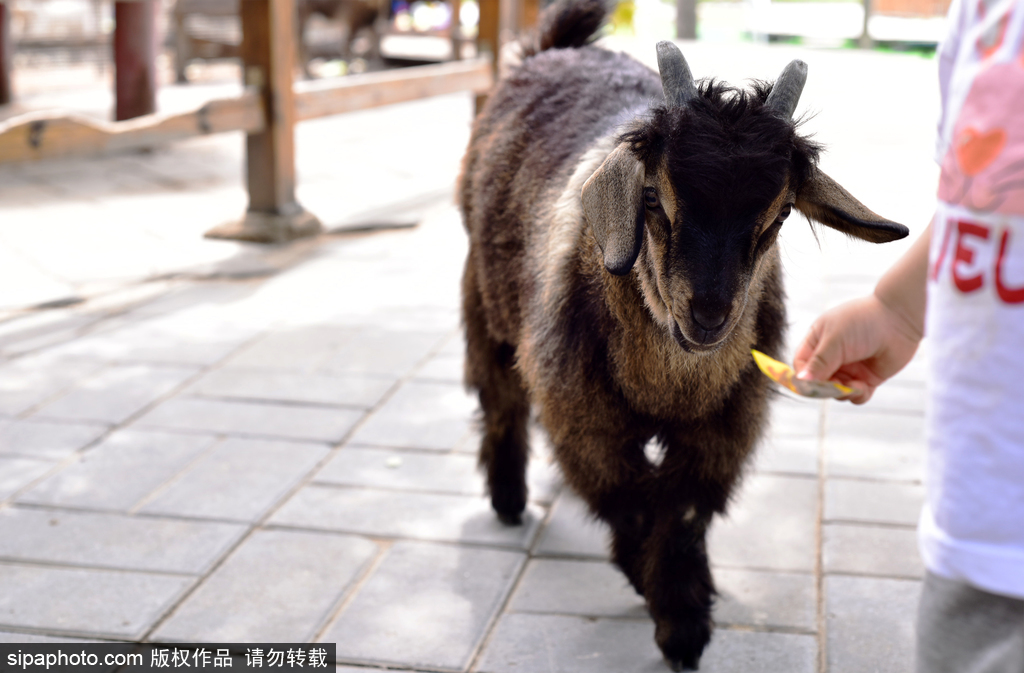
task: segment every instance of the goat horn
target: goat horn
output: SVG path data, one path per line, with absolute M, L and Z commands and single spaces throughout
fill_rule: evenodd
M 807 78 L 807 64 L 800 60 L 793 60 L 785 68 L 775 83 L 764 105 L 779 116 L 787 120 L 792 119 Z
M 697 90 L 689 67 L 680 49 L 670 41 L 662 41 L 657 44 L 658 64 L 666 100 L 670 106 L 683 107 L 697 97 Z

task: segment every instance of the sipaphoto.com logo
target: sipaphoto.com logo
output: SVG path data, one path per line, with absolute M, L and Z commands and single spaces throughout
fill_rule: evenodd
M 106 667 L 141 666 L 143 662 L 143 655 L 139 653 L 109 652 L 101 654 L 90 652 L 84 650 L 67 652 L 59 649 L 55 652 L 28 652 L 20 650 L 16 652 L 8 652 L 7 657 L 8 666 L 22 670 L 37 669 L 49 670 L 82 667 L 96 667 L 102 665 Z

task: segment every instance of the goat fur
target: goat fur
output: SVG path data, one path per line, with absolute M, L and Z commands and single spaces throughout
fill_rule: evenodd
M 559 0 L 542 14 L 539 33 L 524 43 L 524 59 L 495 89 L 475 122 L 459 185 L 459 200 L 470 242 L 463 279 L 463 320 L 467 338 L 466 385 L 478 394 L 484 418 L 480 456 L 494 508 L 501 520 L 515 525 L 526 505 L 527 425 L 532 408 L 549 436 L 567 483 L 612 530 L 612 558 L 645 600 L 656 625 L 656 641 L 672 668 L 695 667 L 710 636 L 713 587 L 704 538 L 714 513 L 722 513 L 767 422 L 770 384 L 751 361 L 751 347 L 778 357 L 787 324 L 776 234 L 789 204 L 828 225 L 877 242 L 901 237 L 907 230 L 872 213 L 816 168 L 819 147 L 797 133 L 795 123 L 767 111 L 768 83 L 744 92 L 714 81 L 702 81 L 685 109 L 666 104 L 659 75 L 627 56 L 587 45 L 606 14 L 601 0 Z M 658 466 L 649 463 L 643 449 L 652 438 L 665 449 Z

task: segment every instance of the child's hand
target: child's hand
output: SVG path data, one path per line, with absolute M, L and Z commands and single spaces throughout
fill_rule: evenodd
M 828 311 L 817 319 L 797 350 L 794 363 L 798 378 L 808 380 L 835 380 L 855 390 L 845 398 L 856 404 L 863 404 L 869 400 L 876 387 L 902 369 L 913 357 L 922 336 L 906 318 L 887 306 L 874 295 L 851 301 Z

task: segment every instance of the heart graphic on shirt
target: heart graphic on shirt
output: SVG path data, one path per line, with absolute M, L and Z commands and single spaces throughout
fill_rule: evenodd
M 960 132 L 957 136 L 955 144 L 957 160 L 965 174 L 969 176 L 975 176 L 983 170 L 997 158 L 1006 143 L 1006 132 L 1001 129 L 995 129 L 986 133 L 982 133 L 970 127 Z

